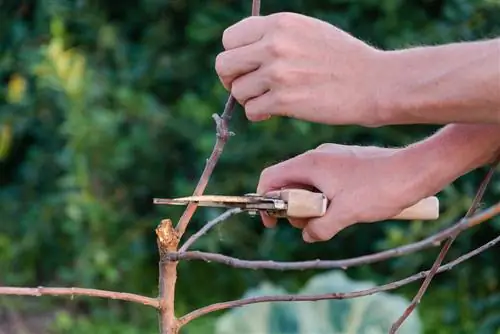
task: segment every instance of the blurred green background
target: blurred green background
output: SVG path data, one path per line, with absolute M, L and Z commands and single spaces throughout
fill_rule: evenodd
M 176 223 L 183 207 L 153 207 L 151 198 L 190 195 L 215 141 L 212 113 L 221 112 L 227 96 L 214 71 L 214 58 L 221 49 L 222 30 L 250 13 L 251 1 L 85 0 L 9 0 L 0 3 L 0 284 L 22 286 L 79 286 L 139 293 L 154 296 L 157 292 L 157 256 L 154 229 L 162 218 L 169 217 Z M 369 0 L 291 1 L 262 0 L 262 14 L 289 10 L 323 19 L 376 46 L 385 49 L 487 38 L 500 35 L 500 0 Z M 329 242 L 305 246 L 299 232 L 284 224 L 273 230 L 263 230 L 259 220 L 241 215 L 228 220 L 196 244 L 198 249 L 249 259 L 304 260 L 317 258 L 336 259 L 362 255 L 422 239 L 463 216 L 486 170 L 480 169 L 461 178 L 439 195 L 444 209 L 438 222 L 390 222 L 369 226 L 355 226 L 343 231 Z M 327 142 L 392 146 L 409 144 L 430 134 L 438 128 L 430 126 L 402 126 L 371 129 L 343 126 L 326 126 L 285 119 L 275 119 L 257 124 L 248 122 L 239 106 L 230 125 L 235 134 L 227 145 L 206 192 L 232 194 L 253 192 L 262 168 Z M 45 297 L 0 297 L 0 333 L 18 333 L 13 329 L 34 328 L 36 333 L 156 333 L 157 322 L 154 310 L 143 306 L 101 299 Z M 493 333 L 500 325 L 499 265 L 493 249 L 434 279 L 418 310 L 427 333 Z M 192 261 L 180 264 L 177 297 L 177 314 L 218 301 L 237 298 L 264 279 L 296 292 L 317 271 L 283 272 L 232 269 L 219 264 Z M 346 270 L 349 277 L 383 283 L 430 268 L 439 248 L 385 262 Z M 500 232 L 499 218 L 462 234 L 446 257 L 450 260 L 484 243 Z M 210 333 L 219 312 L 188 325 L 184 333 Z M 222 211 L 200 207 L 190 225 L 188 235 Z M 484 205 L 493 204 L 500 194 L 500 183 L 496 179 L 486 194 Z M 420 281 L 395 291 L 411 299 L 420 286 Z

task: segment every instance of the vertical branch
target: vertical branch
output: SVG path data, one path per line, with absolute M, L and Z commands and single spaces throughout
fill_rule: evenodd
M 197 196 L 202 195 L 205 189 L 227 141 L 229 137 L 232 133 L 228 131 L 228 122 L 231 118 L 236 101 L 232 95 L 230 95 L 226 103 L 222 117 L 216 114 L 212 115 L 216 123 L 216 141 L 212 153 L 207 161 L 204 169 L 196 187 L 193 193 L 193 196 Z M 183 213 L 176 228 L 181 238 L 184 233 L 188 224 L 197 208 L 197 203 L 189 203 Z
M 214 114 L 213 117 L 215 119 L 217 132 L 216 133 L 216 141 L 212 153 L 207 161 L 204 169 L 196 187 L 193 193 L 193 196 L 197 196 L 202 195 L 206 187 L 216 165 L 230 136 L 234 134 L 228 130 L 228 124 L 231 118 L 236 102 L 235 98 L 231 95 L 229 95 L 223 112 L 221 116 Z M 197 203 L 189 203 L 179 220 L 176 228 L 180 237 L 184 234 L 188 224 L 195 212 L 197 207 Z M 256 16 L 260 15 L 260 0 L 253 0 L 251 15 Z
M 160 256 L 159 267 L 159 326 L 161 334 L 177 334 L 179 328 L 175 314 L 175 288 L 177 277 L 177 261 L 166 260 L 167 253 L 176 251 L 179 243 L 179 234 L 173 227 L 170 219 L 164 219 L 156 229 L 157 239 L 157 244 Z
M 456 238 L 462 231 L 458 230 L 451 235 L 441 250 L 429 272 L 429 274 L 425 279 L 411 303 L 406 309 L 401 317 L 400 316 L 392 326 L 389 333 L 394 334 L 398 330 L 420 302 L 423 296 L 444 259 L 452 244 Z M 488 185 L 494 173 L 496 168 L 500 162 L 500 154 L 495 160 L 481 184 L 469 209 L 465 216 L 466 219 L 473 215 L 480 205 L 480 203 Z
M 178 334 L 180 327 L 179 323 L 175 316 L 175 289 L 177 277 L 177 261 L 168 259 L 167 254 L 176 252 L 181 238 L 185 232 L 188 225 L 197 208 L 197 203 L 189 203 L 180 218 L 176 228 L 173 227 L 171 220 L 167 219 L 163 220 L 156 229 L 157 239 L 157 244 L 160 258 L 159 265 L 159 325 L 161 334 Z M 214 114 L 213 117 L 216 123 L 216 142 L 212 152 L 207 162 L 193 193 L 195 197 L 203 194 L 215 167 L 223 151 L 224 147 L 230 136 L 234 134 L 229 131 L 228 124 L 231 118 L 236 102 L 235 98 L 230 94 L 225 105 L 224 111 L 221 116 Z M 252 0 L 252 15 L 259 15 L 260 9 L 260 0 Z

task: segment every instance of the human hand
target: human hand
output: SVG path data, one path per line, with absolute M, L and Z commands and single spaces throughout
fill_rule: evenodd
M 404 149 L 396 149 L 372 147 L 348 146 L 333 144 L 323 144 L 317 148 L 265 169 L 261 175 L 257 190 L 261 194 L 284 188 L 303 188 L 323 192 L 331 202 L 325 215 L 319 218 L 307 219 L 288 219 L 292 226 L 303 229 L 303 238 L 306 242 L 323 241 L 330 239 L 339 232 L 352 224 L 374 222 L 389 219 L 436 191 L 437 180 L 432 181 L 423 171 L 416 171 L 417 163 L 415 159 L 421 159 L 421 156 L 406 157 Z M 275 225 L 277 219 L 261 214 L 265 226 L 270 227 Z
M 216 71 L 225 88 L 229 90 L 238 102 L 244 107 L 247 118 L 252 121 L 260 121 L 273 116 L 286 116 L 313 122 L 329 124 L 352 124 L 368 126 L 380 126 L 377 114 L 377 90 L 380 67 L 376 64 L 381 52 L 337 28 L 323 21 L 294 13 L 278 13 L 267 16 L 255 16 L 247 18 L 226 29 L 222 40 L 225 51 L 218 55 L 215 64 Z

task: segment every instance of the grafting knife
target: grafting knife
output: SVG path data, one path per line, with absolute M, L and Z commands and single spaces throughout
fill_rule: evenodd
M 161 198 L 155 198 L 152 203 L 160 205 L 186 205 L 190 203 L 195 203 L 200 206 L 234 208 L 239 208 L 252 214 L 263 211 L 270 216 L 280 218 L 310 218 L 321 217 L 326 213 L 329 203 L 328 198 L 322 193 L 301 189 L 284 189 L 270 192 L 264 195 L 260 195 L 251 193 L 240 196 L 210 195 L 192 196 L 171 199 Z M 434 195 L 421 200 L 410 207 L 405 209 L 395 216 L 390 218 L 392 220 L 436 220 L 439 216 L 439 200 Z

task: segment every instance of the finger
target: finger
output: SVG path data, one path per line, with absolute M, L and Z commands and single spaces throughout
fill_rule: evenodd
M 262 47 L 257 44 L 243 46 L 243 47 L 222 52 L 217 55 L 215 62 L 215 68 L 216 72 L 226 89 L 231 89 L 233 80 L 250 72 L 254 71 L 259 68 L 265 57 L 265 53 Z
M 262 194 L 275 190 L 300 184 L 307 186 L 315 186 L 313 176 L 314 171 L 310 169 L 315 162 L 310 160 L 310 156 L 307 152 L 267 168 L 262 171 L 257 188 L 257 193 Z
M 272 88 L 265 93 L 259 96 L 248 100 L 245 105 L 245 111 L 247 119 L 254 122 L 267 119 L 272 116 L 288 116 L 293 117 L 294 113 L 294 105 L 296 105 L 298 95 L 294 95 L 295 93 L 285 89 L 278 90 Z
M 352 220 L 351 215 L 348 214 L 340 208 L 338 208 L 334 205 L 330 205 L 325 215 L 318 218 L 311 219 L 307 225 L 303 230 L 303 237 L 304 241 L 309 243 L 321 241 L 326 241 L 331 239 L 346 227 L 356 223 L 356 222 Z
M 267 20 L 261 16 L 251 16 L 241 20 L 235 24 L 227 28 L 224 32 L 222 38 L 222 43 L 225 49 L 228 50 L 236 48 L 254 43 L 259 40 L 263 37 L 265 32 Z
M 266 93 L 269 89 L 268 83 L 263 75 L 261 70 L 258 69 L 254 71 L 239 77 L 232 82 L 231 87 L 231 93 L 238 101 L 242 106 L 245 106 L 248 100 L 256 98 Z
M 276 226 L 277 220 L 277 219 L 268 215 L 264 212 L 260 212 L 261 219 L 263 223 L 264 226 L 268 228 L 272 228 Z
M 303 229 L 308 224 L 309 220 L 309 219 L 290 218 L 289 218 L 288 219 L 289 223 L 294 227 L 299 229 Z

